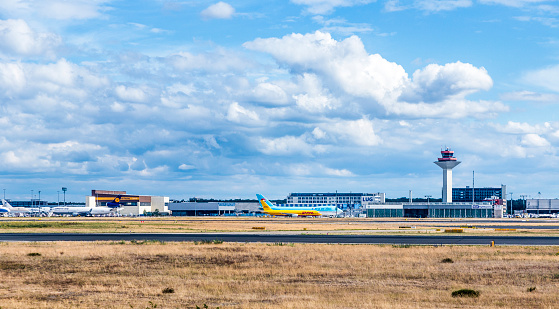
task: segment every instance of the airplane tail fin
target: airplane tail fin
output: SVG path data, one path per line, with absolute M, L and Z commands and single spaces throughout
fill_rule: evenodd
M 106 206 L 112 208 L 116 208 L 121 207 L 121 195 L 118 195 L 113 201 L 109 202 L 108 202 Z
M 2 199 L 2 205 L 7 208 L 10 209 L 14 208 L 4 199 Z
M 256 194 L 257 198 L 259 201 L 261 205 L 265 211 L 273 210 L 273 204 L 266 199 L 265 197 L 260 194 Z

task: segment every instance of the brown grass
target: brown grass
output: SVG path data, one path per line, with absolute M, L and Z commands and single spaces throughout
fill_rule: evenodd
M 558 249 L 554 247 L 525 247 L 411 246 L 292 244 L 245 244 L 235 243 L 209 244 L 145 242 L 141 243 L 103 242 L 94 243 L 76 242 L 56 242 L 52 243 L 0 243 L 0 308 L 152 308 L 193 308 L 207 304 L 209 308 L 479 308 L 555 308 L 559 302 L 559 262 Z M 473 289 L 481 292 L 480 298 L 452 298 L 451 292 L 463 288 Z M 455 263 L 441 263 L 444 258 L 451 258 Z M 537 287 L 535 291 L 527 292 L 529 287 Z M 175 293 L 163 293 L 170 288 Z

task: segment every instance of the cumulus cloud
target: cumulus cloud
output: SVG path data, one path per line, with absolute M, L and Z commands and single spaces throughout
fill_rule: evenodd
M 298 94 L 292 95 L 298 107 L 305 111 L 313 113 L 322 113 L 326 111 L 336 109 L 340 104 L 337 99 L 332 96 L 323 86 L 321 80 L 314 74 L 308 74 L 306 73 L 298 77 L 298 83 L 300 87 Z
M 135 102 L 145 102 L 147 98 L 146 94 L 145 93 L 142 89 L 130 87 L 127 87 L 123 85 L 120 85 L 116 87 L 115 92 L 118 97 L 119 98 L 124 101 Z
M 407 102 L 413 101 L 416 102 L 439 102 L 451 98 L 462 98 L 469 94 L 482 90 L 489 90 L 493 84 L 492 79 L 484 68 L 477 68 L 470 64 L 458 62 L 447 64 L 443 66 L 436 64 L 431 64 L 423 69 L 414 72 L 412 82 L 405 90 L 400 99 Z
M 18 19 L 10 19 L 6 20 L 0 20 L 0 54 L 13 57 L 29 57 L 42 56 L 53 57 L 57 47 L 60 46 L 62 41 L 60 37 L 52 33 L 38 33 L 32 30 L 24 20 Z
M 251 64 L 246 60 L 239 57 L 232 52 L 221 49 L 214 52 L 209 52 L 197 54 L 193 54 L 188 52 L 181 52 L 165 57 L 165 61 L 177 70 L 180 71 L 188 71 L 193 70 L 212 73 L 217 72 L 241 71 L 251 67 Z
M 14 98 L 29 98 L 39 94 L 46 95 L 68 96 L 68 98 L 83 98 L 89 90 L 96 89 L 108 85 L 108 80 L 104 77 L 97 76 L 86 69 L 70 62 L 64 59 L 61 59 L 56 62 L 45 64 L 22 63 L 20 62 L 15 63 L 11 62 L 4 63 L 0 62 L 0 80 L 4 81 L 0 87 L 0 97 L 4 96 Z
M 533 147 L 545 147 L 550 146 L 550 143 L 544 138 L 536 134 L 530 133 L 532 134 L 527 134 L 522 137 L 522 139 L 521 144 L 526 146 Z
M 312 14 L 327 14 L 332 12 L 335 8 L 340 7 L 348 7 L 367 4 L 377 0 L 291 0 L 291 2 L 296 4 L 303 5 L 307 7 L 307 11 Z
M 223 2 L 219 2 L 217 3 L 212 5 L 205 9 L 201 12 L 201 16 L 205 19 L 228 19 L 232 17 L 235 12 L 235 10 L 230 4 Z
M 349 121 L 338 121 L 322 128 L 325 131 L 337 136 L 338 142 L 348 141 L 353 144 L 361 146 L 375 146 L 383 142 L 376 134 L 375 134 L 372 121 L 368 119 L 364 118 L 359 120 Z
M 301 154 L 307 156 L 311 156 L 316 153 L 321 153 L 325 151 L 325 148 L 321 145 L 313 145 L 308 142 L 306 136 L 304 135 L 298 137 L 296 136 L 291 136 L 287 135 L 282 137 L 276 138 L 259 138 L 258 143 L 259 144 L 258 151 L 268 155 L 281 156 L 286 155 Z
M 484 90 L 489 90 L 494 83 L 485 68 L 478 68 L 468 63 L 456 62 L 443 65 L 433 64 L 416 71 L 410 79 L 402 66 L 386 60 L 377 54 L 369 54 L 365 49 L 359 37 L 355 36 L 339 41 L 332 38 L 329 34 L 318 31 L 311 34 L 293 34 L 278 38 L 259 39 L 243 44 L 246 48 L 268 53 L 277 61 L 280 66 L 288 68 L 291 73 L 297 76 L 300 84 L 306 80 L 316 79 L 314 88 L 318 90 L 323 82 L 325 90 L 342 90 L 343 94 L 353 96 L 363 111 L 370 111 L 373 103 L 380 105 L 390 114 L 405 115 L 416 117 L 442 117 L 459 118 L 473 115 L 477 117 L 494 116 L 498 113 L 508 111 L 508 107 L 499 102 L 481 101 L 474 102 L 464 99 L 467 95 Z M 336 108 L 336 100 L 321 91 L 313 90 L 311 86 L 308 91 L 293 96 L 298 106 L 309 111 L 321 111 Z
M 247 109 L 241 106 L 237 102 L 233 102 L 229 107 L 226 118 L 230 121 L 238 123 L 248 124 L 260 121 L 259 120 L 258 114 L 255 112 Z
M 330 34 L 317 31 L 311 34 L 295 34 L 287 35 L 282 38 L 257 39 L 243 44 L 247 48 L 268 53 L 274 57 L 281 65 L 287 66 L 295 73 L 302 73 L 309 72 L 316 73 L 328 78 L 349 93 L 356 96 L 372 97 L 377 100 L 381 100 L 395 91 L 399 91 L 406 81 L 407 75 L 402 67 L 392 62 L 387 61 L 377 54 L 370 55 L 366 52 L 362 42 L 356 35 L 341 41 L 335 41 Z
M 261 82 L 252 90 L 251 99 L 258 103 L 266 105 L 284 105 L 288 103 L 288 97 L 284 89 L 279 86 L 272 83 L 265 82 Z

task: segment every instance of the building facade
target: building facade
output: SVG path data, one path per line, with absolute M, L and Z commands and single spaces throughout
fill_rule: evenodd
M 559 213 L 559 199 L 526 199 L 526 212 L 530 214 L 538 214 L 536 215 L 544 214 L 542 215 L 549 214 L 554 214 Z
M 180 203 L 178 202 L 168 204 L 171 212 L 172 216 L 217 216 L 227 214 L 234 214 L 236 211 L 236 203 L 232 202 L 200 202 L 184 202 Z
M 124 191 L 92 190 L 91 196 L 86 196 L 86 206 L 90 207 L 97 206 L 106 206 L 108 202 L 113 201 L 118 196 L 120 196 L 121 207 L 120 212 L 123 215 L 127 215 L 136 216 L 155 212 L 164 213 L 168 213 L 169 197 L 159 196 L 133 195 L 128 194 Z
M 325 205 L 334 205 L 342 209 L 358 209 L 364 207 L 369 204 L 379 204 L 385 202 L 385 193 L 290 193 L 287 197 L 287 206 L 294 206 L 302 204 L 306 207 L 309 207 Z
M 497 187 L 491 188 L 487 187 L 481 188 L 472 188 L 468 186 L 464 188 L 452 188 L 452 198 L 454 202 L 482 202 L 488 200 L 493 200 L 494 198 L 502 200 L 506 200 L 506 185 L 501 185 L 501 187 Z M 473 194 L 473 200 L 471 199 Z

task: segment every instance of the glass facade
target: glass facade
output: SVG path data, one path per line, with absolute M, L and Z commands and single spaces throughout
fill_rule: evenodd
M 493 197 L 497 197 L 499 199 L 506 199 L 503 193 L 503 187 L 497 188 L 475 188 L 467 187 L 463 188 L 452 188 L 452 202 L 472 202 L 472 190 L 474 194 L 474 202 L 481 202 L 485 199 L 489 199 Z
M 428 214 L 430 218 L 492 218 L 494 214 L 493 213 L 493 209 L 471 209 L 463 208 L 461 209 L 429 209 Z
M 403 209 L 367 209 L 367 217 L 371 218 L 384 217 L 403 217 Z

